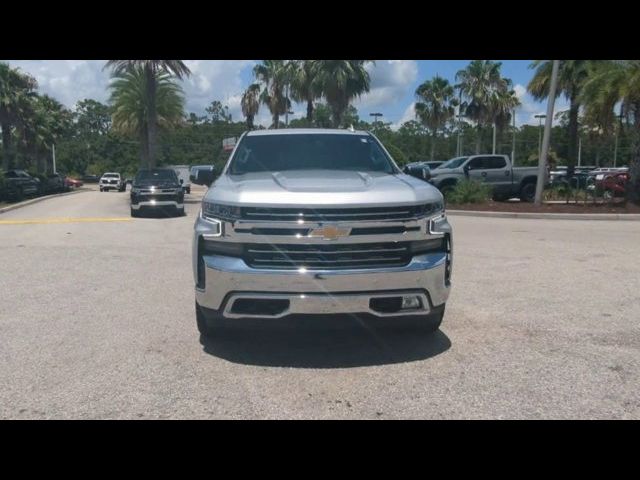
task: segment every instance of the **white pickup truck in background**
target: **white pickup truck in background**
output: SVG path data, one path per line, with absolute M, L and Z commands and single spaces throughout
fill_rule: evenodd
M 191 190 L 190 171 L 191 169 L 189 165 L 174 165 L 167 167 L 172 169 L 177 173 L 178 179 L 183 181 L 182 185 L 183 189 L 186 194 L 190 194 Z

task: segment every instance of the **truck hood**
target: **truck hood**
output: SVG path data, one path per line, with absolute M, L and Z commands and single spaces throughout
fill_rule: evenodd
M 206 201 L 233 205 L 252 206 L 343 206 L 356 207 L 382 205 L 388 206 L 427 203 L 442 200 L 442 196 L 436 188 L 425 182 L 404 174 L 389 174 L 382 172 L 365 172 L 334 170 L 296 170 L 277 172 L 259 172 L 240 175 L 222 175 L 211 187 L 205 197 Z

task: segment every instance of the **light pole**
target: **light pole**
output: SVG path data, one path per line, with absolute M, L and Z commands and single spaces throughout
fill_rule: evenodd
M 620 115 L 618 116 L 619 122 L 616 123 L 615 137 L 614 156 L 613 163 L 614 169 L 617 165 L 617 160 L 618 144 L 619 132 L 622 126 L 623 110 L 622 104 L 620 110 Z
M 547 159 L 550 140 L 551 127 L 555 102 L 558 79 L 559 64 L 559 60 L 554 60 L 553 63 L 549 94 L 548 98 L 547 111 L 545 121 L 544 135 L 541 154 L 539 159 L 538 172 L 538 176 L 536 184 L 535 205 L 540 206 L 542 202 L 542 194 L 545 184 L 547 164 Z
M 578 156 L 578 166 L 581 166 L 581 159 L 582 143 L 582 139 L 579 135 Z
M 511 160 L 512 166 L 515 165 L 516 140 L 516 111 L 514 107 L 513 112 L 513 134 L 512 151 Z
M 53 144 L 52 147 L 52 154 L 53 172 L 51 173 L 55 174 L 57 173 L 56 169 L 56 165 L 55 148 L 55 144 Z
M 459 89 L 458 110 L 458 114 L 457 116 L 458 120 L 458 124 L 457 155 L 459 158 L 462 154 L 462 140 L 461 136 L 462 126 L 462 122 L 461 118 L 463 117 L 461 113 L 462 111 L 462 88 Z
M 374 117 L 374 123 L 373 121 L 374 128 L 378 121 L 377 119 L 378 117 L 382 117 L 384 115 L 381 113 L 370 113 L 370 116 Z
M 287 84 L 285 88 L 286 90 L 286 94 L 285 105 L 286 109 L 285 116 L 285 125 L 288 127 L 289 104 L 289 85 Z
M 533 117 L 540 119 L 539 120 L 539 160 L 541 155 L 542 141 L 542 119 L 546 118 L 546 115 L 542 114 L 538 114 Z

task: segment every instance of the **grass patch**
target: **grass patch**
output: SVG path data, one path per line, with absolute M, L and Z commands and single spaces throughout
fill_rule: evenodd
M 455 187 L 451 191 L 447 192 L 446 199 L 448 203 L 457 204 L 469 204 L 486 203 L 490 199 L 492 191 L 492 187 L 476 180 L 464 180 L 457 183 Z

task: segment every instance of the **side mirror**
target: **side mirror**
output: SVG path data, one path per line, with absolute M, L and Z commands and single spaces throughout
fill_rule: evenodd
M 431 173 L 429 167 L 425 166 L 419 166 L 416 165 L 412 166 L 405 166 L 403 170 L 405 174 L 411 175 L 424 181 L 429 181 L 431 178 Z

